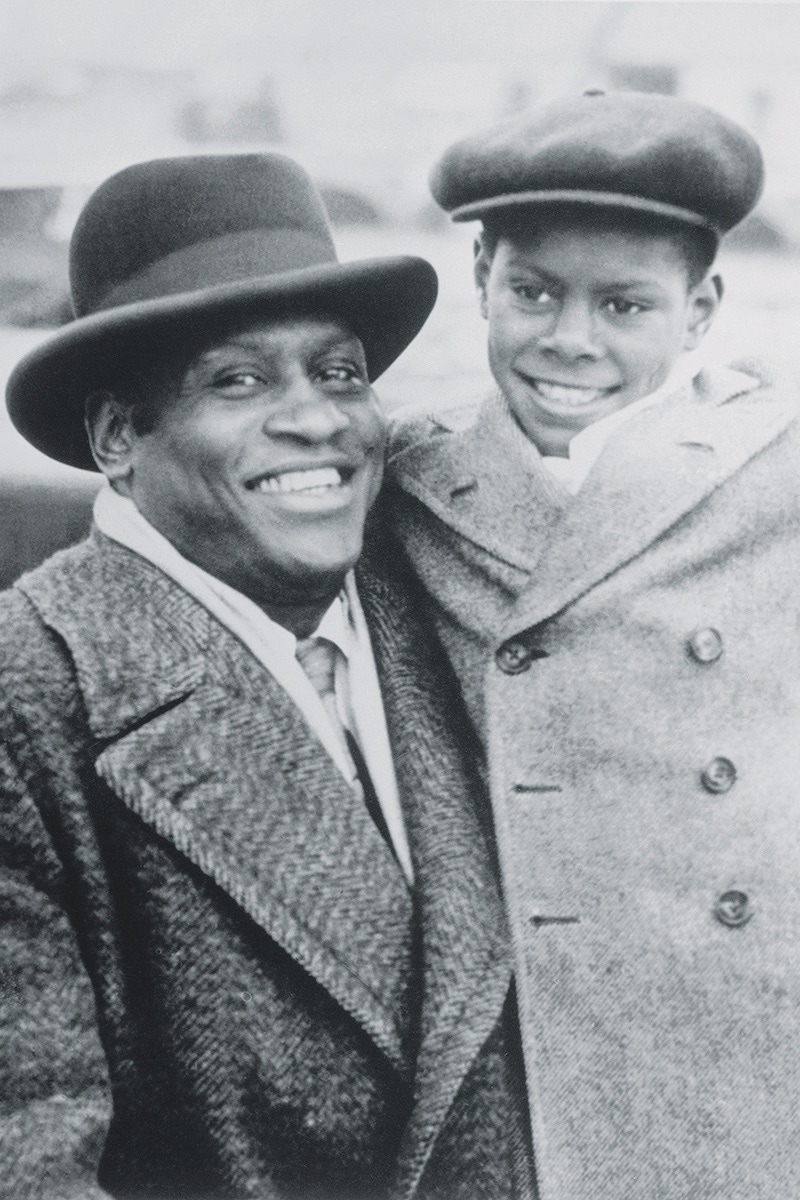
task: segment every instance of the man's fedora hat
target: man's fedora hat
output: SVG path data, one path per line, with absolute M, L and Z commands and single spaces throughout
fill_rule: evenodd
M 85 397 L 111 383 L 157 339 L 168 345 L 202 331 L 208 323 L 242 315 L 269 319 L 292 314 L 326 314 L 341 320 L 362 340 L 371 380 L 385 371 L 417 334 L 435 304 L 437 275 L 427 261 L 412 257 L 394 257 L 338 263 L 323 201 L 308 175 L 297 163 L 280 153 L 162 159 L 134 165 L 112 176 L 92 194 L 78 220 L 70 245 L 70 282 L 76 319 L 28 354 L 14 369 L 7 387 L 7 403 L 13 423 L 28 441 L 51 457 L 77 467 L 95 469 L 83 423 Z
M 566 204 L 640 211 L 706 229 L 718 238 L 744 218 L 757 202 L 763 186 L 763 162 L 757 142 L 733 121 L 699 104 L 670 96 L 630 92 L 608 93 L 593 91 L 532 109 L 452 145 L 434 166 L 430 179 L 433 197 L 456 220 L 502 220 L 510 213 L 543 205 Z

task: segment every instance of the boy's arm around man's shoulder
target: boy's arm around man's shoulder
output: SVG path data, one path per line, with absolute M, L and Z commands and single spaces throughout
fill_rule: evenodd
M 398 455 L 419 445 L 427 444 L 431 439 L 466 429 L 474 422 L 480 402 L 472 400 L 463 404 L 443 406 L 423 405 L 407 405 L 392 413 L 389 424 L 388 461 L 390 465 Z
M 110 1115 L 106 1064 L 97 1028 L 95 998 L 63 900 L 69 883 L 35 796 L 38 780 L 43 789 L 53 787 L 53 756 L 37 756 L 24 715 L 38 680 L 54 662 L 44 630 L 33 621 L 7 619 L 15 609 L 23 616 L 27 601 L 7 592 L 0 602 L 0 644 L 4 645 L 0 688 L 0 1198 L 13 1200 L 96 1200 L 105 1195 L 97 1183 L 97 1168 Z M 40 662 L 20 688 L 19 667 L 27 660 L 34 663 Z

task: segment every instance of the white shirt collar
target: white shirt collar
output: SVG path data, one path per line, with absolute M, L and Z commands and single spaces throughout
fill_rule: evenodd
M 230 627 L 230 616 L 269 633 L 270 643 L 285 656 L 294 658 L 297 638 L 288 629 L 273 620 L 257 605 L 246 596 L 185 558 L 141 513 L 132 500 L 119 494 L 106 482 L 97 495 L 94 506 L 94 520 L 100 531 L 160 568 Z M 348 658 L 351 651 L 352 626 L 349 618 L 348 592 L 353 588 L 353 580 L 349 578 L 342 593 L 336 597 L 322 618 L 316 633 L 332 640 Z
M 95 523 L 102 533 L 154 564 L 215 616 L 269 671 L 298 708 L 345 778 L 352 782 L 352 766 L 320 698 L 295 656 L 297 639 L 247 597 L 186 559 L 169 541 L 152 526 L 129 499 L 118 494 L 106 482 L 97 495 L 94 508 Z M 342 651 L 348 664 L 345 670 L 347 703 L 399 860 L 409 882 L 413 882 L 413 872 L 378 677 L 365 618 L 352 571 L 346 577 L 343 589 L 325 612 L 315 633 L 334 642 Z M 340 675 L 337 671 L 337 701 Z
M 640 412 L 658 403 L 695 377 L 705 363 L 705 358 L 699 349 L 682 355 L 674 365 L 667 378 L 659 388 L 634 402 L 598 420 L 577 433 L 571 440 L 567 457 L 541 455 L 541 461 L 545 468 L 573 494 L 577 493 L 600 455 L 607 441 L 618 428 Z

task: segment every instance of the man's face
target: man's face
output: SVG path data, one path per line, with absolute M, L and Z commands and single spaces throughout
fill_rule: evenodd
M 360 556 L 365 519 L 381 483 L 385 422 L 369 383 L 362 344 L 348 329 L 331 318 L 304 317 L 242 325 L 219 334 L 176 370 L 167 366 L 153 430 L 132 436 L 131 469 L 124 488 L 147 519 L 190 560 L 267 608 L 312 603 L 330 591 Z
M 716 285 L 708 279 L 692 290 L 680 248 L 667 237 L 585 225 L 574 229 L 557 223 L 539 228 L 529 236 L 501 237 L 490 263 L 482 250 L 476 261 L 476 278 L 480 289 L 482 313 L 489 321 L 489 363 L 494 376 L 520 426 L 544 454 L 566 456 L 570 440 L 580 429 L 654 391 L 665 379 L 681 352 L 697 346 L 713 317 L 718 299 Z

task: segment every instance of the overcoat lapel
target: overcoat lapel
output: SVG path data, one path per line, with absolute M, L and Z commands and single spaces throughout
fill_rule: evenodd
M 147 562 L 97 534 L 67 566 L 29 576 L 20 583 L 48 625 L 66 641 L 73 656 L 96 748 L 96 770 L 126 805 L 223 889 L 363 1026 L 399 1070 L 409 1070 L 397 1018 L 397 1001 L 411 976 L 411 900 L 403 875 L 369 816 L 282 689 L 245 648 L 196 601 Z
M 610 439 L 578 494 L 555 523 L 528 584 L 509 615 L 504 637 L 547 620 L 649 546 L 783 431 L 796 414 L 795 406 L 773 399 L 747 399 L 759 386 L 759 380 L 740 371 L 727 370 L 717 373 L 718 389 L 711 395 L 704 388 L 702 375 L 698 388 L 687 387 L 624 425 L 617 436 Z
M 510 984 L 511 964 L 503 906 L 498 886 L 489 818 L 481 804 L 482 788 L 470 751 L 475 738 L 465 721 L 461 729 L 452 714 L 458 702 L 447 668 L 418 622 L 415 605 L 402 588 L 388 586 L 385 577 L 362 571 L 358 582 L 384 686 L 384 699 L 416 877 L 415 891 L 424 952 L 422 1011 L 415 1080 L 415 1105 L 402 1149 L 399 1195 L 412 1197 L 449 1109 L 474 1060 L 499 1019 Z M 450 720 L 442 717 L 450 704 Z
M 442 424 L 442 435 L 417 441 L 392 458 L 392 473 L 402 489 L 418 498 L 448 526 L 483 550 L 487 555 L 526 572 L 536 561 L 540 525 L 549 519 L 551 505 L 558 502 L 562 490 L 528 450 L 522 432 L 515 429 L 512 418 L 503 413 L 503 400 L 494 394 L 485 400 L 471 426 L 454 430 Z

